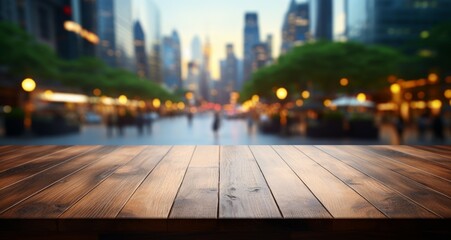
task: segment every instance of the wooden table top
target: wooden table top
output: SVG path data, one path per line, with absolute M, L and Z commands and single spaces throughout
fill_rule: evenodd
M 0 219 L 86 219 L 150 219 L 232 219 L 249 218 L 268 219 L 393 218 L 451 218 L 451 146 L 243 146 L 0 146 Z

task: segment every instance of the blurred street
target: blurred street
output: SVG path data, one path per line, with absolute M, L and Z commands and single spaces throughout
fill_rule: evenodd
M 367 145 L 378 144 L 398 144 L 398 140 L 394 128 L 388 125 L 383 125 L 380 129 L 380 135 L 379 140 L 372 140 L 350 139 L 345 138 L 337 139 L 312 139 L 302 135 L 282 136 L 275 134 L 262 134 L 257 128 L 255 123 L 250 131 L 248 131 L 247 121 L 243 119 L 237 119 L 231 120 L 222 118 L 218 136 L 216 140 L 212 130 L 213 113 L 205 113 L 194 116 L 191 127 L 186 116 L 180 116 L 169 118 L 162 118 L 157 120 L 153 123 L 152 130 L 150 134 L 145 131 L 142 135 L 138 135 L 138 129 L 134 126 L 129 126 L 125 128 L 124 135 L 119 137 L 115 128 L 111 137 L 107 137 L 107 128 L 103 125 L 84 125 L 79 133 L 58 136 L 44 137 L 32 137 L 0 138 L 0 145 L 14 144 L 15 145 L 45 145 L 49 144 L 64 145 L 95 145 L 99 144 L 108 145 L 207 145 L 218 144 L 225 145 L 248 144 L 254 144 L 263 145 L 267 144 L 276 145 L 295 144 L 299 145 L 306 144 L 342 144 L 359 145 L 363 144 Z M 430 134 L 426 134 L 424 143 L 418 140 L 416 131 L 411 128 L 407 128 L 404 134 L 404 144 L 435 144 L 431 139 Z M 445 144 L 451 144 L 449 135 Z

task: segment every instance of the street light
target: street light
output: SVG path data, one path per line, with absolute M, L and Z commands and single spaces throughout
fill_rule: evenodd
M 344 87 L 348 85 L 349 84 L 349 80 L 346 78 L 342 78 L 340 81 L 340 85 Z
M 301 94 L 304 99 L 308 99 L 310 96 L 310 92 L 306 90 L 301 93 L 303 94 Z
M 276 95 L 279 100 L 283 100 L 287 98 L 288 94 L 287 90 L 284 88 L 279 88 L 278 90 L 277 88 Z
M 36 83 L 33 79 L 29 78 L 27 78 L 23 80 L 21 84 L 22 87 L 25 92 L 30 92 L 34 91 L 36 87 Z
M 359 93 L 356 98 L 359 102 L 365 102 L 366 100 L 366 95 L 363 93 Z
M 127 97 L 124 95 L 120 95 L 118 99 L 118 102 L 122 105 L 126 105 L 128 101 Z
M 159 108 L 161 105 L 161 101 L 157 98 L 155 99 L 153 99 L 152 104 L 154 108 Z
M 33 79 L 29 78 L 27 78 L 22 81 L 21 85 L 26 94 L 25 97 L 25 105 L 24 109 L 25 115 L 24 120 L 24 124 L 26 131 L 29 131 L 31 127 L 32 123 L 31 115 L 32 109 L 32 105 L 31 94 L 36 88 L 36 83 Z
M 391 85 L 390 89 L 393 94 L 398 94 L 401 90 L 401 86 L 397 83 L 395 83 Z

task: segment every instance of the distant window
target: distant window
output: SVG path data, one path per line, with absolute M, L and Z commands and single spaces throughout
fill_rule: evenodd
M 48 12 L 47 10 L 43 8 L 39 8 L 38 11 L 38 21 L 39 27 L 40 37 L 45 40 L 50 40 L 50 30 L 48 18 Z

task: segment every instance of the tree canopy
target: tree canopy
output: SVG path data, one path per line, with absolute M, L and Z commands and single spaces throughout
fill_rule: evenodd
M 2 54 L 0 54 L 0 64 L 10 78 L 17 78 L 32 77 L 42 83 L 50 84 L 57 83 L 76 88 L 87 94 L 91 94 L 94 88 L 101 89 L 102 93 L 114 97 L 124 94 L 131 98 L 148 99 L 155 98 L 177 100 L 175 95 L 171 94 L 155 82 L 139 78 L 136 74 L 123 69 L 112 68 L 108 66 L 102 61 L 93 57 L 83 57 L 73 60 L 65 60 L 58 58 L 54 51 L 45 45 L 39 43 L 16 25 L 5 22 L 0 22 L 0 49 L 2 49 Z
M 309 43 L 295 48 L 285 55 L 281 56 L 276 64 L 261 69 L 254 73 L 252 79 L 245 84 L 242 94 L 242 100 L 249 99 L 252 94 L 258 94 L 262 96 L 272 96 L 275 88 L 280 87 L 285 87 L 293 91 L 300 91 L 308 86 L 311 86 L 325 93 L 333 93 L 337 91 L 344 91 L 339 84 L 340 79 L 345 78 L 349 79 L 349 84 L 346 90 L 351 91 L 377 90 L 387 85 L 387 77 L 392 74 L 396 74 L 400 63 L 403 59 L 402 55 L 396 51 L 382 46 L 369 46 L 358 43 L 350 42 L 337 42 L 317 41 L 319 42 Z

